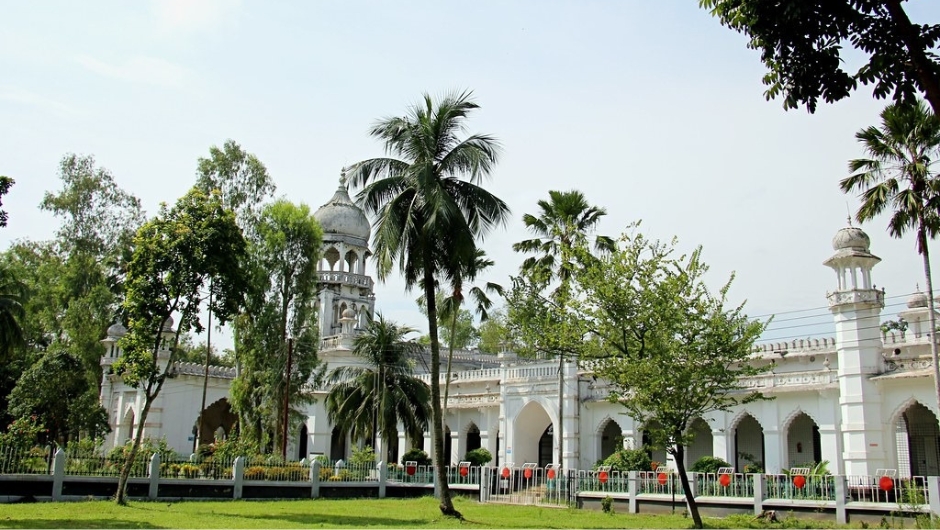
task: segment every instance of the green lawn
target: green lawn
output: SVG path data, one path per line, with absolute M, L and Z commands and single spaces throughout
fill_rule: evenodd
M 455 504 L 467 519 L 463 522 L 441 517 L 434 498 L 408 499 L 368 499 L 272 501 L 238 501 L 134 502 L 126 507 L 120 507 L 111 502 L 101 501 L 0 505 L 0 528 L 297 528 L 302 527 L 345 528 L 689 528 L 691 520 L 678 515 L 633 515 L 618 513 L 609 515 L 599 511 L 482 504 L 472 500 L 457 498 Z M 723 519 L 707 519 L 707 525 L 716 528 L 765 527 L 746 515 Z M 803 521 L 789 520 L 771 527 L 806 528 L 832 527 L 829 521 Z

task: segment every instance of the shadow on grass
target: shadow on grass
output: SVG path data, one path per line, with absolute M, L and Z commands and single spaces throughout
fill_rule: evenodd
M 36 518 L 28 519 L 11 520 L 0 518 L 0 528 L 32 528 L 41 529 L 64 528 L 101 529 L 146 528 L 150 529 L 162 527 L 147 522 L 123 520 L 115 518 L 103 519 L 75 519 L 71 520 L 63 518 L 47 519 Z
M 411 528 L 417 526 L 425 526 L 434 521 L 426 519 L 414 519 L 378 517 L 368 516 L 307 513 L 280 513 L 268 515 L 240 514 L 234 517 L 272 522 L 272 527 L 276 526 L 273 522 L 277 520 L 304 525 L 321 525 L 358 528 L 371 527 L 394 527 Z

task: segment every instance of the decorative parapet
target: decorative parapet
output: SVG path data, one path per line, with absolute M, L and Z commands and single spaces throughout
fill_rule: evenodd
M 206 372 L 206 368 L 203 364 L 187 362 L 177 362 L 169 373 L 173 375 L 185 375 L 204 376 Z M 234 379 L 236 375 L 236 368 L 229 367 L 210 365 L 208 371 L 209 377 L 225 379 Z
M 833 351 L 836 349 L 836 342 L 835 338 L 808 338 L 804 339 L 798 339 L 788 342 L 766 343 L 753 345 L 753 353 L 758 354 L 778 354 L 782 353 L 787 354 L 793 353 L 808 352 Z M 756 355 L 761 358 L 764 355 Z
M 832 371 L 826 370 L 812 371 L 781 373 L 769 373 L 740 379 L 742 389 L 747 390 L 771 391 L 783 389 L 790 390 L 797 390 L 807 386 L 817 387 L 833 385 L 837 384 L 837 377 Z
M 870 289 L 856 289 L 854 290 L 829 292 L 827 295 L 830 307 L 851 304 L 866 304 L 884 308 L 884 292 L 880 290 Z
M 449 396 L 447 402 L 447 408 L 473 408 L 487 406 L 498 406 L 499 402 L 499 392 L 490 392 L 488 393 L 475 394 L 467 395 Z
M 931 368 L 933 364 L 930 358 L 917 358 L 915 359 L 886 359 L 884 362 L 884 373 L 898 374 L 908 372 L 913 372 L 925 370 Z
M 498 381 L 501 377 L 501 369 L 490 368 L 492 369 L 475 370 L 456 372 L 452 372 L 451 377 L 451 382 L 491 381 Z M 417 377 L 429 385 L 432 381 L 431 374 L 422 374 Z M 441 373 L 439 379 L 442 384 L 446 381 L 446 373 Z
M 317 272 L 317 280 L 322 283 L 338 283 L 372 289 L 374 285 L 374 280 L 369 276 L 345 272 L 325 271 L 321 271 Z

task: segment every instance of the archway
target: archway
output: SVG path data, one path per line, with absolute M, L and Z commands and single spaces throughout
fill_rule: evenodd
M 129 407 L 126 412 L 121 425 L 121 430 L 125 440 L 116 440 L 116 445 L 122 445 L 128 440 L 133 439 L 135 435 L 134 431 L 135 421 L 135 414 L 133 409 Z
M 338 250 L 332 246 L 326 250 L 324 254 L 324 258 L 326 259 L 330 271 L 336 271 L 335 266 L 340 259 L 340 255 Z
M 899 471 L 903 472 L 903 468 L 908 468 L 911 476 L 933 476 L 940 475 L 940 431 L 937 419 L 933 412 L 920 403 L 914 402 L 899 417 L 897 425 L 906 429 L 906 440 L 898 439 L 898 449 Z
M 449 426 L 445 426 L 444 439 L 444 461 L 445 465 L 452 465 L 453 455 L 452 451 L 453 447 L 452 440 L 452 434 L 451 430 Z
M 467 452 L 474 451 L 472 450 L 479 449 L 482 445 L 481 434 L 479 428 L 475 424 L 471 423 L 471 424 L 467 431 L 466 438 L 466 448 Z
M 713 436 L 709 425 L 703 418 L 697 418 L 691 422 L 688 432 L 693 435 L 693 439 L 686 449 L 686 457 L 685 462 L 687 470 L 696 462 L 703 457 L 708 457 L 713 456 Z
M 743 418 L 739 421 L 734 429 L 734 441 L 735 453 L 734 461 L 735 471 L 744 472 L 744 468 L 749 465 L 760 469 L 764 469 L 765 456 L 763 428 L 754 417 L 746 413 Z
M 228 436 L 239 417 L 232 412 L 231 406 L 225 397 L 213 403 L 207 407 L 199 419 L 199 445 L 205 445 L 213 443 Z M 221 437 L 217 436 L 221 428 Z
M 821 461 L 821 443 L 818 425 L 805 413 L 801 412 L 793 418 L 786 431 L 787 441 L 787 453 L 788 459 L 785 468 L 811 466 Z
M 598 450 L 599 460 L 603 460 L 615 453 L 622 447 L 622 429 L 616 421 L 608 418 L 598 437 L 599 446 Z
M 309 434 L 306 423 L 302 423 L 299 434 L 298 447 L 298 460 L 302 460 L 308 456 L 308 448 Z
M 545 435 L 552 423 L 550 417 L 543 406 L 535 401 L 529 401 L 520 411 L 514 420 L 511 441 L 507 446 L 506 462 L 513 462 L 518 466 L 525 463 L 539 463 Z M 550 448 L 548 454 L 554 453 L 554 441 L 550 439 L 548 443 Z
M 347 440 L 346 433 L 342 432 L 338 427 L 334 427 L 331 434 L 330 451 L 330 457 L 331 461 L 335 462 L 346 458 L 347 448 Z
M 543 433 L 539 440 L 538 453 L 538 458 L 537 462 L 539 467 L 543 468 L 552 463 L 554 456 L 554 434 L 553 425 L 550 424 Z
M 656 448 L 653 447 L 652 440 L 647 428 L 644 428 L 642 434 L 641 442 L 644 449 L 652 460 L 654 464 L 665 465 L 667 459 L 666 450 L 664 447 Z M 659 423 L 654 421 L 648 424 L 650 428 L 659 428 Z

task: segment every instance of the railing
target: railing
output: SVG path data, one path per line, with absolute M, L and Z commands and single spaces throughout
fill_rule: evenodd
M 348 285 L 352 285 L 369 288 L 373 287 L 374 283 L 371 277 L 364 275 L 345 272 L 323 271 L 319 271 L 317 274 L 318 281 L 328 283 L 343 283 Z
M 92 453 L 75 452 L 65 454 L 65 475 L 73 476 L 115 477 L 120 476 L 125 460 L 123 456 L 116 458 L 111 458 Z M 140 451 L 131 465 L 129 477 L 146 477 L 148 473 L 148 460 L 151 456 Z
M 836 501 L 834 477 L 830 475 L 775 474 L 769 474 L 764 476 L 766 481 L 766 499 L 806 500 L 823 501 Z
M 0 474 L 50 474 L 52 463 L 50 450 L 48 447 L 25 449 L 7 448 L 0 448 Z
M 348 463 L 341 460 L 334 463 L 323 463 L 320 468 L 319 475 L 321 482 L 339 483 L 348 482 L 378 482 L 380 473 L 375 463 Z
M 921 505 L 928 504 L 929 498 L 926 477 L 920 476 L 899 479 L 891 476 L 847 476 L 847 500 L 856 502 L 877 503 L 896 503 L 901 506 L 906 505 Z
M 162 462 L 160 468 L 160 477 L 170 479 L 186 479 L 229 480 L 233 478 L 233 471 L 234 459 L 220 459 L 212 457 L 203 459 L 175 459 Z
M 703 474 L 701 473 L 696 475 L 696 489 L 697 494 L 702 496 L 723 497 L 732 497 L 753 498 L 755 494 L 754 487 L 754 482 L 750 475 L 742 473 L 709 473 Z

